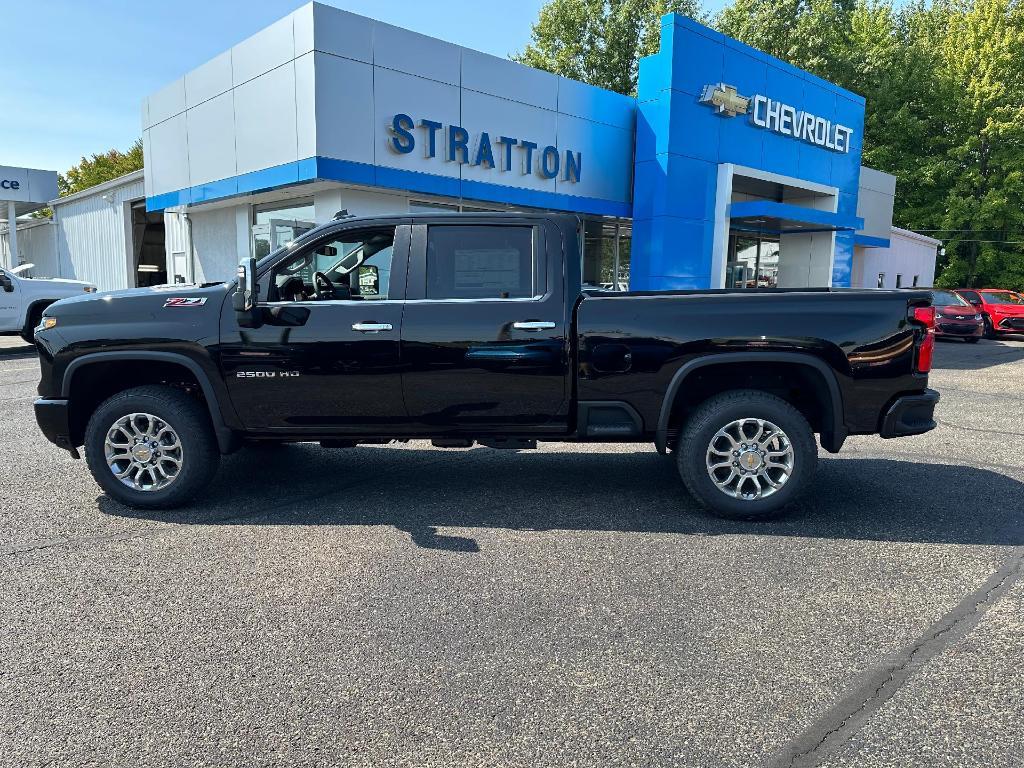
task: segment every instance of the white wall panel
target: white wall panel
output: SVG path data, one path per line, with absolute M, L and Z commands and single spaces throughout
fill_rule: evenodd
M 411 154 L 400 154 L 390 149 L 390 128 L 394 114 L 404 113 L 416 120 L 427 118 L 447 124 L 460 124 L 460 92 L 457 87 L 375 66 L 374 77 L 374 109 L 375 161 L 377 165 L 459 178 L 459 164 L 446 161 L 447 140 L 441 130 L 437 137 L 437 157 L 425 158 L 425 142 L 423 129 L 415 128 L 417 147 Z
M 18 247 L 18 260 L 12 259 L 10 252 L 9 234 L 7 226 L 0 233 L 0 264 L 10 264 L 14 266 L 30 263 L 35 265 L 28 275 L 35 278 L 61 278 L 56 248 L 56 225 L 51 221 L 19 222 L 17 233 Z
M 185 108 L 185 78 L 179 78 L 155 93 L 150 95 L 148 114 L 150 127 L 181 113 Z
M 537 171 L 540 167 L 541 153 L 546 145 L 556 145 L 557 125 L 556 112 L 527 106 L 501 98 L 471 91 L 463 91 L 462 102 L 462 124 L 470 133 L 471 161 L 474 157 L 481 130 L 489 132 L 492 143 L 502 134 L 522 140 L 527 140 L 539 144 L 532 154 L 532 168 L 525 168 L 525 151 L 517 147 L 512 152 L 513 166 L 509 171 L 501 171 L 500 148 L 496 148 L 495 157 L 498 168 L 489 168 L 482 166 L 462 165 L 463 179 L 510 185 L 522 188 L 555 192 L 555 179 L 544 179 Z
M 368 18 L 316 3 L 312 5 L 313 34 L 314 38 L 313 46 L 319 51 L 367 63 L 373 63 L 374 21 Z M 300 43 L 300 28 L 304 23 L 303 8 L 296 14 L 296 56 L 306 51 L 299 44 L 304 44 L 306 30 L 302 29 L 303 36 Z
M 591 121 L 607 123 L 630 131 L 634 130 L 636 115 L 636 101 L 630 97 L 617 94 L 580 82 L 559 76 L 558 81 L 558 112 L 586 119 Z
M 144 182 L 140 179 L 124 186 L 54 205 L 54 214 L 57 231 L 56 243 L 61 277 L 91 281 L 101 290 L 113 290 L 129 287 L 132 265 L 127 238 L 126 203 L 144 197 Z M 104 199 L 104 195 L 111 197 L 111 201 Z
M 632 131 L 559 113 L 557 117 L 557 145 L 560 149 L 562 166 L 556 187 L 559 193 L 587 197 L 618 200 L 630 200 L 632 191 L 632 163 L 616 162 L 618 158 L 632 158 L 634 135 Z M 579 182 L 565 181 L 565 151 L 581 152 L 581 169 Z
M 558 77 L 550 73 L 532 68 L 504 59 L 468 49 L 462 49 L 461 74 L 462 87 L 549 110 L 556 111 L 558 104 Z
M 235 223 L 236 210 L 233 206 L 208 210 L 192 210 L 189 215 L 192 222 L 192 234 L 194 253 L 195 282 L 214 282 L 232 279 L 236 272 L 238 261 Z
M 373 46 L 374 64 L 394 70 L 454 85 L 459 85 L 461 48 L 453 44 L 377 21 L 374 25 Z
M 233 84 L 231 51 L 226 51 L 185 75 L 185 86 L 186 108 L 191 108 L 230 90 Z
M 289 15 L 233 47 L 231 52 L 234 86 L 240 85 L 293 60 L 295 55 L 293 24 L 293 16 Z
M 374 141 L 385 131 L 375 123 L 374 112 L 370 107 L 374 102 L 374 78 L 372 65 L 317 52 L 315 56 L 315 103 L 316 147 L 314 153 L 322 156 L 366 163 L 374 163 Z M 389 72 L 384 75 L 385 80 L 399 75 Z M 366 105 L 364 109 L 353 109 L 352 104 Z M 431 83 L 431 87 L 444 87 Z M 300 79 L 297 71 L 297 84 Z
M 316 70 L 315 58 L 317 54 L 310 52 L 297 58 L 294 63 L 295 81 L 296 143 L 296 152 L 299 159 L 316 156 L 317 152 L 317 130 L 318 126 L 316 84 L 318 77 Z M 357 116 L 348 111 L 351 117 Z
M 890 228 L 890 248 L 855 248 L 852 287 L 877 288 L 879 273 L 885 273 L 883 288 L 896 288 L 896 275 L 902 275 L 902 287 L 912 287 L 914 275 L 919 276 L 918 287 L 933 287 L 938 241 L 909 231 Z
M 235 127 L 237 173 L 242 174 L 279 165 L 297 160 L 295 89 L 294 63 L 289 62 L 234 89 Z
M 146 173 L 151 176 L 153 189 L 156 194 L 189 187 L 189 172 L 186 114 L 179 114 L 149 128 L 149 138 L 153 149 L 151 153 L 151 162 L 146 169 Z
M 233 94 L 229 91 L 213 98 L 187 111 L 188 136 L 196 138 L 188 142 L 189 155 L 190 187 L 236 175 L 235 150 L 235 132 Z

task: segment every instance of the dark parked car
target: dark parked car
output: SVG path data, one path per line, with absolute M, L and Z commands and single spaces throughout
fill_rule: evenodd
M 984 319 L 982 314 L 958 294 L 951 290 L 932 290 L 932 301 L 936 311 L 936 321 L 935 332 L 937 338 L 961 338 L 968 342 L 975 343 L 984 335 Z
M 59 302 L 47 309 L 35 336 L 43 367 L 35 415 L 47 438 L 76 455 L 83 443 L 90 470 L 107 494 L 128 505 L 155 508 L 179 505 L 206 487 L 221 456 L 248 441 L 283 442 L 315 441 L 337 448 L 419 438 L 443 447 L 535 448 L 538 441 L 653 442 L 659 452 L 672 454 L 685 485 L 697 501 L 723 515 L 758 518 L 776 512 L 809 486 L 817 461 L 816 433 L 825 449 L 836 453 L 850 434 L 913 435 L 931 430 L 938 394 L 927 387 L 934 340 L 934 313 L 928 291 L 728 290 L 622 293 L 586 290 L 581 286 L 580 221 L 555 214 L 426 214 L 332 221 L 260 260 L 243 260 L 237 283 L 136 289 Z M 342 469 L 360 472 L 358 460 Z
M 1014 291 L 1002 289 L 957 289 L 957 293 L 979 311 L 983 316 L 985 338 L 996 339 L 1001 335 L 1024 333 L 1024 296 Z

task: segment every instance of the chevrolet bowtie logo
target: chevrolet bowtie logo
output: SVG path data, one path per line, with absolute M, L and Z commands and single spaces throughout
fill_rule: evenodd
M 721 83 L 715 85 L 705 85 L 700 99 L 701 103 L 713 106 L 718 115 L 729 117 L 735 117 L 748 111 L 750 99 L 739 94 L 734 86 Z

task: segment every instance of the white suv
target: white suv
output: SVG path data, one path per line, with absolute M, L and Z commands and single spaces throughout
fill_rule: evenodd
M 51 304 L 60 299 L 81 294 L 97 292 L 94 284 L 81 281 L 61 279 L 32 279 L 23 274 L 32 268 L 34 264 L 25 264 L 10 270 L 0 269 L 0 335 L 21 335 L 27 342 L 32 343 L 34 329 L 39 324 L 43 310 Z

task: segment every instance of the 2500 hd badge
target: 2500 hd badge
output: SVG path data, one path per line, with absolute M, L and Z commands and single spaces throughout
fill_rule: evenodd
M 938 394 L 927 387 L 934 343 L 934 310 L 927 290 L 756 289 L 737 291 L 611 292 L 583 287 L 580 258 L 581 221 L 574 216 L 542 213 L 422 213 L 361 219 L 340 217 L 259 260 L 244 259 L 235 283 L 167 289 L 139 289 L 62 300 L 47 309 L 35 337 L 42 365 L 35 414 L 45 436 L 77 457 L 81 445 L 95 480 L 112 499 L 137 508 L 173 508 L 197 496 L 213 478 L 220 457 L 253 441 L 314 442 L 334 449 L 422 438 L 442 447 L 536 448 L 538 441 L 651 443 L 672 462 L 693 499 L 720 515 L 757 519 L 777 513 L 811 486 L 820 447 L 837 453 L 851 433 L 899 437 L 931 431 Z M 154 312 L 161 306 L 190 308 L 190 312 Z

